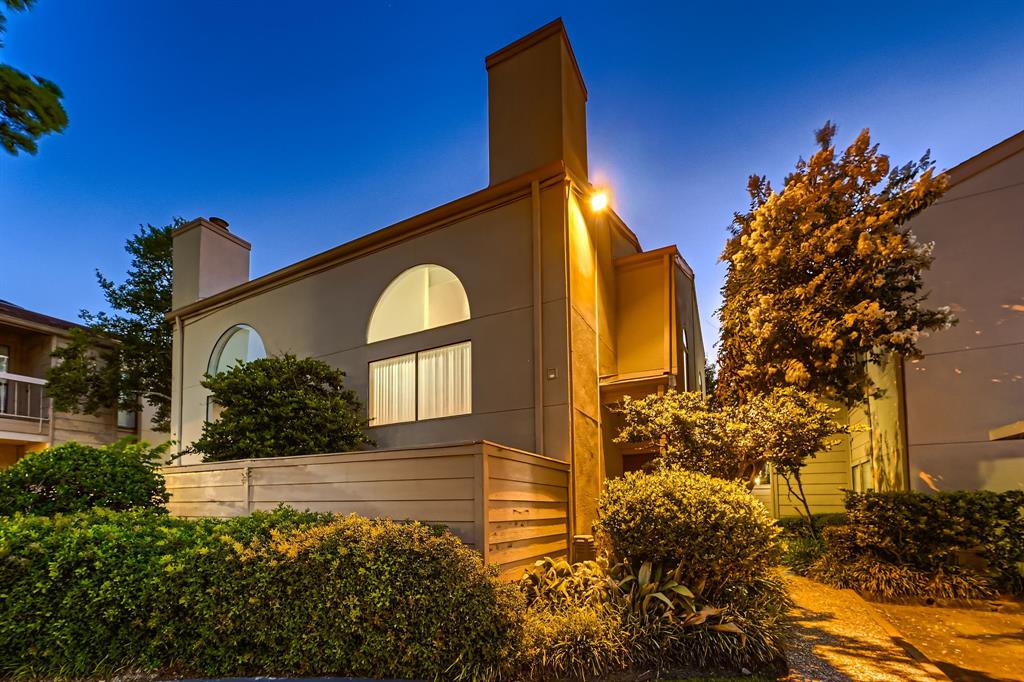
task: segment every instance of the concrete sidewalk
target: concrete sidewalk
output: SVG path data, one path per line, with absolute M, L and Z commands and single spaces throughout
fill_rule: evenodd
M 888 604 L 872 604 L 880 611 L 947 675 L 958 682 L 1024 682 L 1024 612 L 999 612 L 977 608 L 967 608 Z
M 950 679 L 928 662 L 918 662 L 894 639 L 893 633 L 865 601 L 853 592 L 837 589 L 797 576 L 786 577 L 795 606 L 793 611 L 794 631 L 788 656 L 791 672 L 785 679 L 791 682 L 928 682 Z

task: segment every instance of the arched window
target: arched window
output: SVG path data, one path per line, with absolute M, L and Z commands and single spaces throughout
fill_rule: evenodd
M 266 351 L 262 339 L 256 330 L 249 326 L 243 324 L 233 326 L 222 335 L 215 346 L 209 362 L 208 371 L 209 375 L 215 375 L 230 369 L 240 362 L 247 362 L 266 357 Z
M 460 281 L 452 272 L 443 267 L 431 263 L 412 267 L 396 277 L 382 293 L 371 315 L 367 335 L 368 343 L 413 333 L 469 319 L 470 313 L 468 298 Z

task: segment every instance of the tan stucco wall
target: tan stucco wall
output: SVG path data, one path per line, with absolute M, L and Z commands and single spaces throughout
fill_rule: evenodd
M 175 309 L 247 281 L 249 277 L 249 259 L 250 245 L 223 227 L 203 220 L 198 220 L 174 231 L 172 305 Z
M 607 299 L 598 293 L 608 289 L 600 285 L 601 273 L 611 263 L 610 248 L 599 236 L 602 226 L 594 216 L 588 221 L 577 197 L 570 193 L 568 208 L 569 242 L 570 342 L 572 377 L 572 422 L 575 534 L 589 534 L 597 513 L 597 501 L 604 479 L 603 446 L 600 400 L 600 354 L 612 355 L 612 346 L 600 339 L 600 319 L 608 314 Z
M 939 489 L 1024 489 L 1024 440 L 989 442 L 988 430 L 1024 418 L 1024 277 L 1021 273 L 1021 255 L 1024 251 L 1024 153 L 1019 153 L 953 186 L 943 198 L 912 221 L 911 228 L 923 241 L 934 241 L 934 264 L 924 277 L 929 306 L 950 305 L 960 321 L 951 329 L 937 332 L 920 342 L 925 358 L 906 364 L 905 373 L 908 441 L 911 485 L 916 489 L 928 490 L 927 478 Z
M 622 374 L 623 329 L 631 325 L 625 343 L 647 347 L 644 329 L 654 329 L 660 351 L 653 383 L 643 384 L 646 392 L 670 382 L 670 373 L 703 372 L 703 352 L 691 279 L 675 283 L 668 249 L 656 256 L 662 261 L 657 292 L 661 302 L 653 324 L 622 304 L 615 260 L 640 251 L 635 236 L 611 210 L 594 213 L 587 204 L 586 90 L 559 20 L 488 57 L 491 187 L 241 286 L 180 310 L 179 301 L 204 294 L 190 282 L 203 279 L 204 266 L 182 263 L 182 296 L 178 296 L 178 259 L 204 261 L 204 244 L 192 236 L 175 245 L 176 304 L 172 434 L 185 447 L 199 437 L 206 415 L 208 393 L 200 384 L 218 338 L 233 325 L 246 324 L 258 330 L 268 353 L 319 358 L 347 372 L 349 385 L 366 401 L 369 362 L 467 340 L 472 342 L 472 414 L 370 428 L 370 435 L 381 448 L 399 448 L 484 439 L 571 463 L 570 533 L 590 534 L 603 479 L 623 471 L 622 457 L 605 458 L 615 431 L 608 405 L 602 405 L 601 378 Z M 444 266 L 460 279 L 468 295 L 471 317 L 467 321 L 367 345 L 366 324 L 380 293 L 400 272 L 425 262 Z M 692 368 L 677 368 L 671 343 L 685 327 L 691 344 Z M 640 298 L 648 294 L 640 282 L 634 289 Z M 676 304 L 671 297 L 675 291 L 686 299 Z M 204 262 L 215 267 L 217 256 Z
M 490 179 L 492 185 L 530 171 L 547 163 L 562 160 L 578 175 L 585 178 L 587 173 L 587 156 L 585 111 L 586 95 L 576 70 L 574 59 L 562 33 L 553 30 L 536 42 L 528 41 L 528 49 L 512 45 L 488 58 L 488 87 Z
M 670 362 L 666 345 L 666 317 L 671 304 L 669 297 L 670 289 L 663 257 L 632 262 L 616 268 L 617 283 L 619 288 L 617 340 L 619 351 L 618 372 L 622 374 L 657 372 L 664 371 Z
M 467 340 L 473 343 L 473 412 L 469 415 L 370 428 L 369 433 L 381 447 L 399 447 L 485 438 L 523 449 L 534 449 L 533 391 L 531 199 L 526 197 L 279 287 L 257 294 L 184 323 L 184 386 L 181 441 L 187 445 L 199 436 L 205 418 L 207 391 L 199 385 L 217 339 L 234 324 L 249 324 L 259 332 L 269 354 L 289 353 L 321 359 L 347 372 L 347 383 L 365 399 L 368 391 L 368 365 L 371 361 Z M 380 294 L 392 279 L 408 268 L 423 263 L 435 263 L 451 270 L 462 282 L 470 300 L 471 320 L 366 345 L 367 320 Z M 558 420 L 552 418 L 545 448 L 549 455 L 568 460 L 566 436 L 557 430 Z M 558 379 L 548 382 L 545 403 L 553 413 L 564 404 L 566 373 L 563 365 Z M 559 321 L 559 292 L 564 307 L 564 291 L 555 288 L 544 313 L 553 333 L 564 328 L 564 313 Z M 545 364 L 555 366 L 566 358 L 555 337 Z M 551 214 L 551 191 L 557 199 L 560 188 L 544 191 L 544 214 Z M 552 249 L 561 247 L 553 235 Z

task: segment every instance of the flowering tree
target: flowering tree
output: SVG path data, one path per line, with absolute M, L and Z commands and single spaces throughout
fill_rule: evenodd
M 933 177 L 933 165 L 927 154 L 919 161 L 893 168 L 864 129 L 846 150 L 838 154 L 833 144 L 836 127 L 828 122 L 817 134 L 818 149 L 807 162 L 801 159 L 778 193 L 764 177 L 750 177 L 749 191 L 752 200 L 749 212 L 737 214 L 722 258 L 728 265 L 721 319 L 719 399 L 736 404 L 780 386 L 793 386 L 849 405 L 861 401 L 872 388 L 865 361 L 877 362 L 887 353 L 915 356 L 920 334 L 949 325 L 953 319 L 948 309 L 927 310 L 920 274 L 932 264 L 931 245 L 917 242 L 906 222 L 941 196 L 946 184 L 945 176 Z

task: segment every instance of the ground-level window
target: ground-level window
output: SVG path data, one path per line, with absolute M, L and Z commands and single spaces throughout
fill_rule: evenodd
M 369 366 L 369 418 L 371 426 L 423 420 L 472 413 L 472 380 L 471 341 L 372 362 Z
M 854 492 L 867 492 L 873 490 L 873 475 L 872 466 L 870 461 L 866 461 L 852 466 L 852 485 Z

